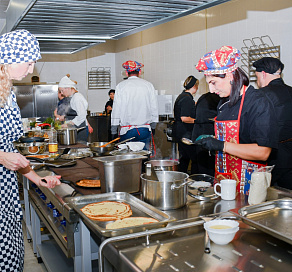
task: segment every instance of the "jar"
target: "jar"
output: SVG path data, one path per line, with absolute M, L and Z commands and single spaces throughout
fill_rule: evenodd
M 57 131 L 53 128 L 52 128 L 48 131 L 49 141 L 48 146 L 50 157 L 54 157 L 57 156 L 58 150 L 57 133 Z

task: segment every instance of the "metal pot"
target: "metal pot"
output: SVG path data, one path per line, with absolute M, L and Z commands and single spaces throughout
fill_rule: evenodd
M 146 169 L 148 164 L 152 164 L 151 165 L 155 171 L 178 171 L 178 167 L 179 163 L 178 161 L 170 160 L 149 160 L 151 161 L 146 161 L 145 163 Z
M 184 206 L 187 201 L 187 195 L 188 189 L 187 182 L 189 175 L 185 173 L 181 172 L 173 171 L 156 171 L 158 181 L 148 179 L 146 174 L 141 175 L 142 186 L 142 190 L 144 201 L 147 202 L 157 208 L 164 210 L 177 209 Z
M 60 145 L 72 145 L 77 143 L 77 132 L 81 130 L 86 128 L 87 127 L 83 127 L 79 128 L 66 128 L 58 129 L 57 132 L 57 140 Z
M 108 145 L 104 147 L 99 147 L 106 144 L 109 142 L 92 142 L 94 143 L 90 143 L 89 146 L 90 150 L 95 153 L 95 154 L 100 156 L 105 155 L 109 155 L 112 150 L 114 149 L 115 145 L 114 143 L 108 144 Z

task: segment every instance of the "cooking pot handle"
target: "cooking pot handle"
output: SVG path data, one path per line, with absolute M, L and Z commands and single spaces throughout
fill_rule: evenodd
M 77 128 L 77 132 L 79 132 L 81 130 L 85 129 L 86 127 L 87 126 L 83 127 Z
M 190 179 L 188 179 L 188 180 L 182 183 L 177 186 L 176 187 L 175 183 L 172 184 L 170 188 L 172 189 L 170 190 L 174 190 L 179 189 L 184 186 L 194 181 Z

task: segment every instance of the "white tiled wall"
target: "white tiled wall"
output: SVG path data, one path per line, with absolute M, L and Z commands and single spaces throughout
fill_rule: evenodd
M 166 94 L 176 95 L 183 90 L 181 82 L 188 76 L 192 74 L 201 80 L 199 90 L 195 99 L 207 91 L 203 75 L 196 71 L 195 66 L 200 57 L 207 52 L 218 48 L 223 45 L 231 45 L 239 49 L 244 46 L 243 40 L 255 37 L 269 35 L 274 43 L 281 46 L 281 60 L 285 64 L 284 79 L 287 84 L 292 85 L 292 0 L 233 0 L 198 13 L 187 16 L 165 24 L 169 31 L 175 31 L 173 35 L 157 32 L 159 26 L 136 34 L 138 42 L 145 41 L 139 46 L 132 46 L 131 37 L 122 39 L 130 49 L 117 50 L 119 53 L 109 53 L 82 60 L 69 62 L 45 62 L 39 61 L 36 65 L 36 74 L 40 73 L 40 79 L 44 82 L 55 82 L 60 80 L 65 74 L 70 73 L 72 79 L 78 81 L 79 90 L 88 100 L 91 112 L 103 111 L 105 103 L 108 99 L 108 89 L 104 90 L 97 89 L 88 91 L 87 84 L 87 73 L 93 67 L 112 67 L 112 88 L 115 88 L 116 84 L 123 80 L 124 75 L 122 67 L 123 62 L 130 59 L 139 61 L 144 64 L 142 77 L 152 82 L 157 90 L 166 90 Z M 118 40 L 116 45 L 118 49 L 122 41 Z M 155 40 L 150 43 L 147 39 Z
M 202 20 L 206 20 L 207 28 L 188 34 L 161 41 L 125 51 L 116 54 L 117 83 L 122 80 L 119 74 L 122 69 L 121 64 L 126 60 L 130 59 L 140 61 L 145 65 L 142 76 L 146 79 L 152 82 L 157 90 L 166 90 L 166 94 L 179 94 L 182 90 L 181 82 L 188 76 L 192 74 L 201 80 L 199 91 L 199 95 L 207 91 L 202 74 L 198 73 L 194 67 L 200 57 L 207 52 L 218 48 L 223 45 L 232 45 L 240 50 L 244 45 L 243 40 L 269 35 L 275 45 L 281 45 L 281 60 L 285 64 L 284 79 L 287 84 L 292 85 L 292 1 L 288 0 L 280 0 L 276 1 L 268 0 L 234 0 L 201 12 L 196 17 L 194 24 L 201 24 Z

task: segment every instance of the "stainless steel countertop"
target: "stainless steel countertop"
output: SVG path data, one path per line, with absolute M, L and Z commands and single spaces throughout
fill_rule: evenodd
M 195 226 L 187 226 L 192 222 L 199 221 L 194 217 L 203 216 L 233 216 L 228 210 L 242 207 L 248 205 L 247 196 L 242 195 L 238 195 L 235 201 L 224 201 L 219 199 L 208 202 L 199 201 L 190 197 L 186 206 L 180 209 L 163 211 L 179 220 L 168 225 L 168 227 L 156 234 L 141 234 L 137 237 L 131 236 L 117 237 L 117 240 L 106 240 L 102 246 L 106 264 L 110 263 L 114 267 L 120 272 L 163 271 L 225 271 L 240 271 L 244 272 L 263 271 L 278 271 L 280 272 L 292 270 L 292 245 L 278 239 L 240 222 L 240 230 L 236 235 L 233 241 L 227 245 L 223 246 L 217 245 L 211 242 L 211 254 L 204 253 L 204 240 L 205 232 L 201 223 Z M 278 187 L 272 187 L 268 189 L 268 200 L 272 200 L 287 197 L 292 197 L 292 192 Z M 174 231 L 167 231 L 167 228 L 172 228 L 176 225 L 186 226 L 178 230 Z

